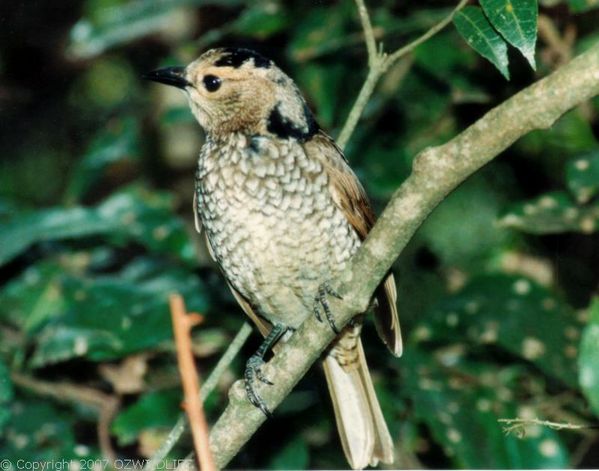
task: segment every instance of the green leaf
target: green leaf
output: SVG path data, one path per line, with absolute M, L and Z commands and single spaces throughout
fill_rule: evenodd
M 113 127 L 113 122 L 117 130 L 121 110 L 129 110 L 139 106 L 135 98 L 138 96 L 140 82 L 139 77 L 139 71 L 123 58 L 115 55 L 111 56 L 107 55 L 90 62 L 88 67 L 77 76 L 77 80 L 74 85 L 71 100 L 77 107 L 76 113 L 80 113 L 83 117 L 104 116 L 117 113 L 117 117 L 113 118 L 107 123 L 108 127 Z
M 144 245 L 152 252 L 174 256 L 191 266 L 196 266 L 196 255 L 193 243 L 183 221 L 173 212 L 173 195 L 166 193 L 157 193 L 132 187 L 111 196 L 97 207 L 99 217 L 111 223 L 115 228 L 108 238 L 117 243 L 122 240 L 134 240 Z
M 305 62 L 311 58 L 331 49 L 331 43 L 337 43 L 337 38 L 342 37 L 350 19 L 353 14 L 352 5 L 343 3 L 332 7 L 325 7 L 319 6 L 306 9 L 298 16 L 295 24 L 294 33 L 288 46 L 288 53 L 296 62 Z
M 41 263 L 27 268 L 22 275 L 11 280 L 0 290 L 0 303 L 3 307 L 0 311 L 0 319 L 4 322 L 17 326 L 26 333 L 34 332 L 39 325 L 46 322 L 53 316 L 57 315 L 65 309 L 65 301 L 60 291 L 59 279 L 64 267 L 54 263 Z
M 594 413 L 599 417 L 599 371 L 598 367 L 599 363 L 599 298 L 595 298 L 592 303 L 589 309 L 590 315 L 589 325 L 584 329 L 580 345 L 579 368 L 579 382 L 582 390 L 589 402 Z
M 137 120 L 131 116 L 110 122 L 93 140 L 74 172 L 66 192 L 67 201 L 76 201 L 82 198 L 85 194 L 100 178 L 108 167 L 115 164 L 139 159 L 139 126 Z
M 116 359 L 133 352 L 155 347 L 171 339 L 171 326 L 167 301 L 170 293 L 179 292 L 185 299 L 189 309 L 198 312 L 207 312 L 209 296 L 204 285 L 188 271 L 168 264 L 164 259 L 138 258 L 118 272 L 107 275 L 95 275 L 82 272 L 80 255 L 61 255 L 61 264 L 51 261 L 45 261 L 31 267 L 0 290 L 1 319 L 21 328 L 34 348 L 31 364 L 36 367 L 55 363 L 77 357 L 85 357 L 93 360 Z
M 437 80 L 447 84 L 450 88 L 450 92 L 444 91 L 443 93 L 451 98 L 449 105 L 468 103 L 490 103 L 492 98 L 482 83 L 476 83 L 472 76 L 471 71 L 477 59 L 476 55 L 472 54 L 470 50 L 461 47 L 462 40 L 452 32 L 448 31 L 436 35 L 421 44 L 414 50 L 413 55 L 416 65 L 423 68 Z M 420 85 L 428 90 L 422 95 L 427 98 L 433 92 L 433 88 L 429 82 Z M 405 77 L 401 84 L 402 90 L 408 77 Z M 431 120 L 432 116 L 427 118 Z M 448 105 L 446 108 L 451 109 Z
M 580 156 L 575 159 L 568 162 L 566 169 L 566 176 L 568 187 L 573 193 L 579 203 L 586 203 L 599 192 L 599 151 L 593 151 L 593 152 Z
M 10 372 L 4 363 L 0 360 L 0 438 L 2 438 L 4 434 L 4 429 L 11 416 L 11 411 L 9 405 L 13 398 L 13 391 L 10 376 Z
M 151 251 L 173 255 L 190 264 L 195 264 L 195 252 L 183 222 L 172 212 L 171 196 L 163 193 L 153 193 L 132 187 L 112 195 L 97 207 L 54 208 L 18 214 L 7 223 L 0 234 L 0 266 L 35 244 L 40 242 L 64 239 L 75 239 L 99 235 L 105 236 L 115 243 L 122 243 L 126 241 L 136 241 L 142 243 Z
M 470 6 L 462 9 L 455 15 L 453 21 L 459 33 L 471 47 L 481 55 L 493 63 L 505 78 L 509 80 L 508 60 L 506 43 L 501 37 L 493 28 L 479 7 Z
M 49 317 L 46 323 L 40 326 L 33 337 L 36 347 L 31 360 L 31 366 L 38 367 L 78 357 L 83 357 L 96 361 L 117 359 L 137 351 L 155 347 L 172 338 L 171 324 L 168 305 L 168 296 L 175 291 L 183 296 L 190 311 L 206 312 L 208 295 L 198 278 L 191 276 L 187 271 L 142 258 L 134 262 L 119 273 L 99 276 L 84 276 L 80 274 L 60 275 L 58 279 L 48 279 L 47 283 L 57 283 L 59 295 L 62 299 L 63 307 L 62 311 Z
M 112 423 L 112 431 L 117 438 L 120 446 L 133 444 L 139 436 L 144 430 L 162 428 L 169 429 L 173 426 L 180 413 L 180 406 L 182 398 L 180 389 L 174 390 L 150 392 L 145 394 L 140 398 L 136 402 L 119 413 Z
M 227 36 L 232 34 L 242 36 L 247 36 L 261 40 L 265 40 L 276 34 L 280 33 L 291 25 L 293 16 L 282 3 L 272 2 L 259 2 L 247 3 L 245 10 L 242 11 L 238 18 L 231 22 L 204 32 L 195 45 L 201 50 L 208 49 L 210 45 L 223 41 Z
M 364 161 L 364 170 L 365 176 L 364 181 L 368 182 L 367 190 L 369 194 L 376 198 L 387 199 L 393 194 L 409 174 L 411 166 L 410 155 L 409 157 L 402 147 L 385 146 L 378 142 L 369 142 L 367 147 L 362 152 L 367 155 Z
M 413 155 L 419 152 L 422 147 L 436 143 L 442 143 L 444 139 L 448 139 L 457 131 L 454 119 L 451 115 L 452 98 L 445 89 L 439 89 L 430 82 L 425 81 L 422 76 L 415 74 L 407 74 L 396 93 L 387 97 L 381 101 L 373 100 L 372 108 L 379 104 L 379 113 L 384 113 L 388 105 L 387 101 L 394 101 L 397 112 L 404 116 L 402 125 L 405 129 L 401 140 L 395 139 L 387 146 L 391 148 L 401 147 L 403 151 Z M 436 123 L 436 131 L 431 136 L 430 127 L 432 122 Z M 419 100 L 414 100 L 414 96 L 418 96 Z
M 583 12 L 594 9 L 599 8 L 599 0 L 568 0 L 569 7 L 573 12 L 578 13 Z
M 287 469 L 307 469 L 309 462 L 309 451 L 304 439 L 301 435 L 298 435 L 277 451 L 272 457 L 267 468 L 276 470 Z
M 75 238 L 109 232 L 116 227 L 109 222 L 97 217 L 97 211 L 80 207 L 75 208 L 57 208 L 28 212 L 19 213 L 6 224 L 0 234 L 0 265 L 7 262 L 27 249 L 34 243 L 59 239 Z
M 187 106 L 181 107 L 175 107 L 167 109 L 161 116 L 160 120 L 162 124 L 167 125 L 183 123 L 197 123 L 193 115 L 190 110 L 189 106 L 185 105 Z
M 9 196 L 16 201 L 20 201 L 20 206 L 25 203 L 43 205 L 50 201 L 54 201 L 62 192 L 67 182 L 65 170 L 70 164 L 69 156 L 62 147 L 55 144 L 50 137 L 37 136 L 36 140 L 24 139 L 18 144 L 9 145 L 11 158 L 0 161 L 0 195 Z
M 494 190 L 489 180 L 479 174 L 474 176 L 449 195 L 435 210 L 423 225 L 420 231 L 420 235 L 431 249 L 447 264 L 462 268 L 470 268 L 474 266 L 481 266 L 491 254 L 508 241 L 508 231 L 495 227 L 494 223 L 502 205 L 500 193 Z M 464 215 L 468 215 L 468 225 L 464 224 Z
M 470 51 L 460 47 L 461 40 L 453 34 L 448 32 L 438 34 L 432 37 L 418 46 L 413 53 L 415 63 L 440 80 L 447 81 L 452 81 L 459 70 L 466 70 L 473 65 L 476 59 L 470 52 Z
M 347 74 L 347 70 L 341 64 L 333 64 L 322 65 L 318 63 L 311 63 L 297 69 L 296 78 L 301 85 L 301 89 L 314 101 L 316 106 L 314 111 L 317 113 L 319 122 L 326 128 L 332 127 L 336 117 L 340 115 L 340 110 L 343 105 L 340 101 L 341 96 L 336 91 L 339 85 Z
M 21 396 L 10 404 L 11 419 L 6 429 L 5 440 L 0 441 L 0 457 L 12 461 L 14 470 L 17 460 L 23 460 L 28 463 L 46 463 L 53 462 L 57 463 L 84 458 L 99 458 L 100 454 L 92 447 L 79 443 L 76 439 L 74 434 L 76 421 L 73 412 L 67 412 L 56 406 L 46 399 L 31 399 Z
M 594 136 L 592 125 L 582 114 L 579 109 L 574 109 L 561 117 L 550 129 L 533 131 L 522 137 L 516 144 L 519 151 L 539 158 L 538 164 L 550 169 L 551 174 L 559 174 L 563 166 L 563 162 L 574 156 L 597 149 L 598 143 Z
M 518 49 L 528 61 L 532 68 L 536 70 L 535 55 L 535 47 L 537 36 L 537 19 L 538 11 L 537 0 L 480 0 L 480 4 L 491 23 L 504 39 Z
M 15 201 L 4 196 L 0 196 L 0 222 L 4 223 L 5 221 L 9 219 L 10 215 L 15 213 L 17 210 L 17 205 Z
M 545 194 L 535 199 L 515 204 L 498 222 L 500 226 L 514 228 L 531 234 L 548 234 L 568 232 L 581 232 L 587 234 L 596 231 L 599 226 L 599 205 L 580 206 L 572 199 L 571 195 L 563 191 L 558 191 Z
M 249 8 L 243 11 L 239 18 L 232 23 L 231 29 L 234 33 L 264 40 L 271 36 L 284 30 L 290 24 L 292 16 L 285 9 L 283 4 L 273 2 L 263 3 L 257 2 L 254 4 L 250 4 Z
M 444 298 L 424 316 L 414 338 L 421 341 L 461 342 L 467 339 L 471 345 L 480 345 L 483 357 L 488 346 L 496 346 L 535 365 L 547 375 L 561 380 L 570 386 L 576 384 L 576 360 L 581 327 L 572 308 L 551 291 L 527 278 L 502 275 L 475 276 L 459 293 Z
M 536 426 L 522 439 L 513 434 L 505 435 L 497 418 L 537 415 L 533 408 L 519 406 L 520 400 L 513 395 L 520 382 L 531 378 L 515 367 L 499 368 L 496 364 L 467 362 L 458 357 L 449 357 L 440 352 L 434 356 L 416 348 L 411 348 L 404 351 L 403 364 L 405 381 L 402 386 L 413 401 L 415 416 L 427 425 L 435 439 L 441 446 L 456 468 L 482 469 L 487 468 L 511 469 L 524 468 L 536 469 L 543 468 L 559 468 L 568 466 L 567 449 L 555 431 L 545 427 Z
M 77 59 L 88 59 L 99 55 L 107 49 L 128 43 L 150 34 L 172 30 L 174 24 L 183 29 L 185 19 L 183 7 L 217 3 L 221 6 L 234 6 L 239 4 L 239 0 L 222 0 L 215 2 L 200 0 L 135 0 L 115 5 L 103 6 L 88 17 L 81 18 L 72 28 L 70 34 L 70 43 L 67 50 L 70 56 Z

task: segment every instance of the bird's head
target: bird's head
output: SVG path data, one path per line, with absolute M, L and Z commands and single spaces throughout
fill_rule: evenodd
M 217 136 L 239 131 L 249 135 L 270 135 L 283 138 L 307 139 L 317 132 L 318 127 L 309 108 L 294 82 L 270 60 L 251 50 L 232 48 L 219 48 L 208 51 L 186 67 L 172 67 L 156 70 L 145 75 L 144 78 L 180 88 L 185 92 L 194 115 L 200 124 L 209 135 Z

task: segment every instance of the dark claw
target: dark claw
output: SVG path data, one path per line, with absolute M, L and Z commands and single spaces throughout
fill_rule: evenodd
M 245 384 L 245 388 L 248 399 L 253 405 L 261 410 L 268 418 L 272 417 L 271 411 L 269 410 L 264 401 L 256 391 L 255 384 L 256 379 L 268 385 L 273 385 L 273 383 L 266 378 L 260 369 L 264 363 L 264 360 L 258 356 L 254 355 L 248 360 L 244 374 Z
M 340 332 L 335 323 L 331 312 L 329 303 L 326 295 L 330 295 L 339 299 L 343 299 L 337 292 L 333 290 L 329 284 L 325 282 L 319 286 L 318 293 L 316 297 L 315 296 L 314 312 L 318 320 L 322 322 L 321 314 L 320 310 L 319 305 L 323 308 L 326 318 L 330 326 L 335 333 L 339 334 Z
M 315 316 L 319 322 L 322 322 L 322 319 L 320 310 L 318 306 L 318 305 L 320 302 L 320 301 L 318 297 L 319 296 L 315 297 L 314 305 L 313 309 Z
M 256 370 L 256 377 L 263 383 L 269 385 L 273 385 L 275 384 L 266 378 L 260 368 L 259 370 Z
M 326 293 L 340 300 L 344 299 L 343 298 L 340 294 L 333 289 L 328 283 L 325 283 L 324 285 L 324 289 Z

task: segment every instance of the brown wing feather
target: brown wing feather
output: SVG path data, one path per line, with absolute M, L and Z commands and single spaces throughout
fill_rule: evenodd
M 237 291 L 229 282 L 228 285 L 235 298 L 242 308 L 243 310 L 256 326 L 260 332 L 265 338 L 272 328 L 272 325 L 267 321 L 255 313 L 254 309 L 248 301 L 244 298 L 242 294 Z
M 363 241 L 376 221 L 376 217 L 371 207 L 366 194 L 359 181 L 349 166 L 342 152 L 330 137 L 321 132 L 304 144 L 305 151 L 311 156 L 318 159 L 323 165 L 329 176 L 329 187 L 335 203 L 343 212 L 349 222 Z M 375 292 L 376 303 L 375 312 L 375 326 L 380 337 L 394 355 L 400 356 L 402 352 L 402 345 L 401 334 L 396 303 L 397 296 L 394 275 L 390 272 Z

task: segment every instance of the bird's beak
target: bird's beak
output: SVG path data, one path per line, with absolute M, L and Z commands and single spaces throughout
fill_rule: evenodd
M 185 71 L 185 67 L 168 67 L 166 68 L 158 69 L 142 75 L 143 79 L 149 80 L 183 89 L 192 84 L 184 78 Z

